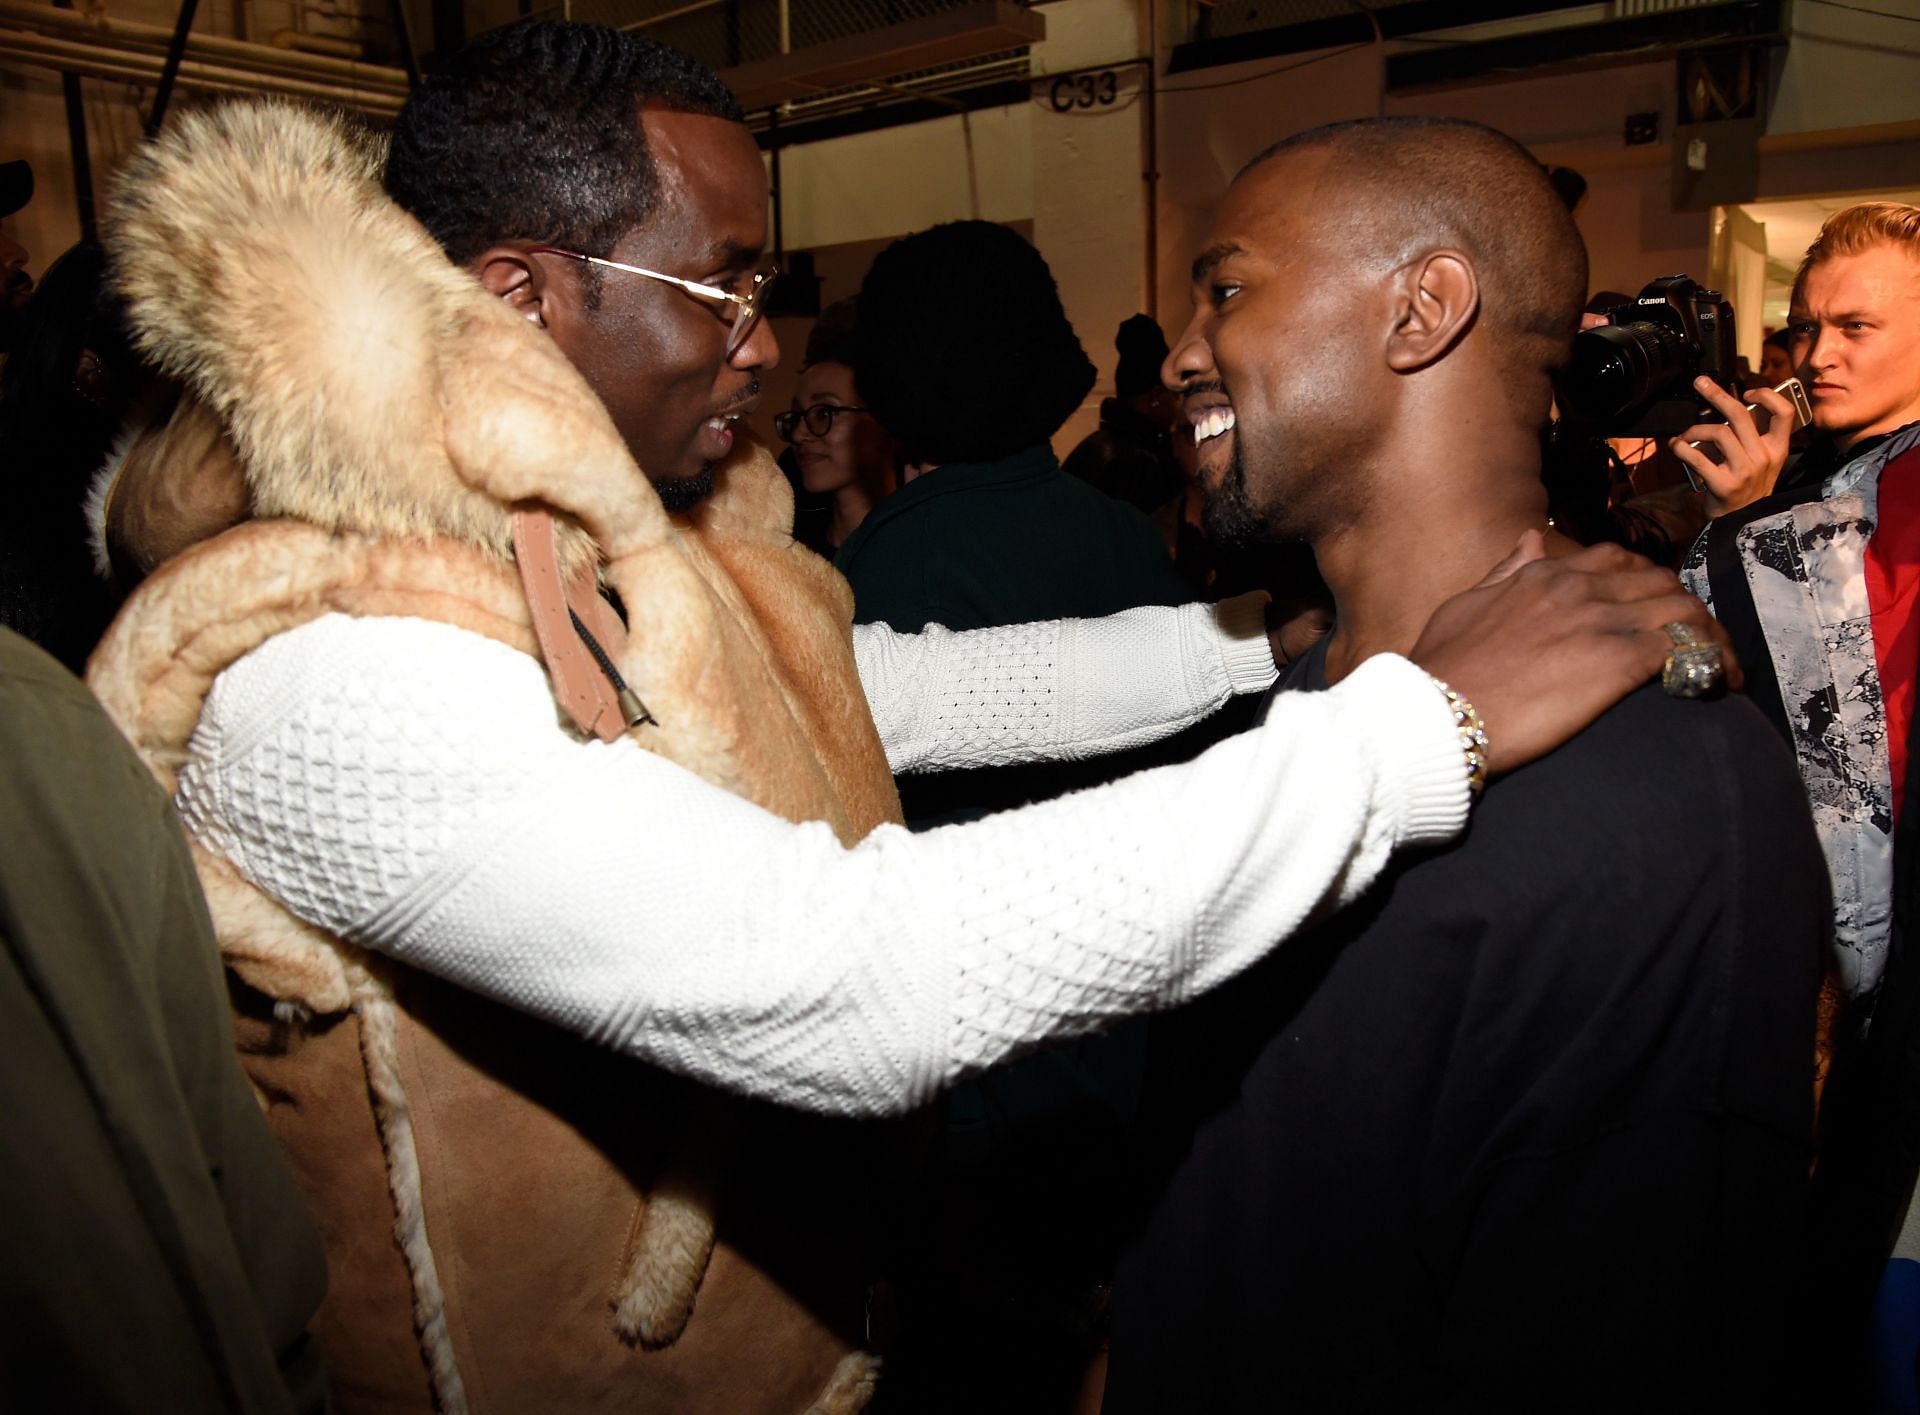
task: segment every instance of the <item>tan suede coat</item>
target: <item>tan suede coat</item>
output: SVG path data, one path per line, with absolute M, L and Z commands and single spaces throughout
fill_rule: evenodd
M 214 677 L 264 639 L 328 612 L 431 617 L 539 654 L 510 542 L 514 506 L 551 508 L 563 573 L 594 565 L 630 614 L 618 667 L 660 723 L 632 728 L 637 742 L 793 820 L 825 820 L 849 843 L 899 810 L 852 658 L 846 583 L 790 538 L 791 492 L 763 452 L 747 447 L 720 471 L 716 495 L 688 519 L 668 517 L 589 388 L 544 336 L 489 298 L 378 190 L 378 155 L 347 127 L 282 105 L 250 104 L 189 116 L 136 159 L 113 208 L 109 240 L 143 346 L 192 392 L 177 420 L 217 417 L 246 476 L 255 518 L 171 559 L 138 590 L 94 657 L 91 685 L 169 791 Z M 853 1412 L 870 1396 L 876 1365 L 860 1348 L 863 1216 L 882 1135 L 727 1101 L 333 938 L 288 914 L 212 853 L 195 853 L 238 994 L 243 1059 L 319 1219 L 333 1284 L 319 1324 L 341 1410 Z

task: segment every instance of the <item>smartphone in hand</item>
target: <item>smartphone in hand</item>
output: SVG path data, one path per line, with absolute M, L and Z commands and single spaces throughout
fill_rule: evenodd
M 1773 391 L 1788 400 L 1792 407 L 1796 430 L 1811 423 L 1811 405 L 1803 383 L 1796 377 L 1791 377 L 1774 387 Z M 1764 435 L 1769 428 L 1772 415 L 1769 410 L 1756 403 L 1746 403 L 1744 408 L 1754 420 L 1757 431 Z M 1707 489 L 1693 469 L 1683 464 L 1682 468 L 1691 487 L 1696 491 L 1703 492 Z M 1705 447 L 1705 455 L 1714 460 L 1719 461 L 1717 448 Z M 1705 445 L 1699 441 L 1689 441 L 1688 446 L 1698 451 Z

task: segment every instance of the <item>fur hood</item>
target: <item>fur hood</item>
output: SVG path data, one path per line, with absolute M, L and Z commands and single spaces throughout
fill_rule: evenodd
M 594 391 L 550 338 L 495 299 L 382 190 L 378 146 L 348 121 L 285 103 L 251 100 L 184 114 L 130 163 L 110 205 L 106 241 L 138 346 L 188 397 L 124 459 L 157 467 L 134 515 L 167 514 L 173 494 L 227 456 L 238 461 L 254 521 L 228 530 L 231 519 L 169 541 L 167 562 L 130 602 L 122 620 L 96 652 L 88 678 L 167 786 L 207 686 L 233 647 L 205 632 L 206 615 L 283 629 L 326 607 L 406 614 L 405 588 L 439 582 L 491 600 L 467 610 L 524 648 L 529 616 L 559 701 L 583 732 L 633 736 L 639 744 L 791 820 L 826 820 L 850 843 L 899 807 L 852 661 L 852 595 L 843 578 L 791 538 L 792 490 L 765 450 L 743 437 L 716 472 L 714 493 L 684 517 L 669 515 Z M 582 678 L 631 685 L 643 712 L 583 704 Z M 572 606 L 619 668 L 604 679 L 566 622 Z M 591 588 L 594 572 L 626 608 L 622 627 Z M 452 569 L 463 558 L 506 571 L 497 577 Z
M 350 121 L 278 101 L 245 101 L 184 114 L 130 162 L 110 205 L 105 239 L 138 346 L 188 396 L 122 458 L 140 490 L 97 495 L 100 519 L 181 520 L 188 528 L 144 536 L 172 575 L 166 592 L 147 594 L 146 619 L 173 615 L 183 636 L 208 601 L 272 592 L 255 573 L 206 560 L 236 516 L 196 527 L 193 486 L 232 481 L 224 461 L 237 460 L 256 523 L 307 526 L 348 554 L 460 553 L 518 571 L 536 618 L 564 595 L 591 624 L 601 600 L 579 585 L 596 570 L 626 608 L 625 646 L 605 645 L 644 707 L 672 730 L 634 729 L 639 743 L 793 820 L 828 819 L 849 840 L 899 809 L 851 662 L 851 592 L 841 577 L 791 539 L 793 492 L 765 450 L 744 437 L 716 472 L 714 494 L 684 517 L 670 517 L 595 393 L 551 339 L 490 295 L 381 189 L 379 145 Z M 605 735 L 623 726 L 581 686 L 604 687 L 588 651 L 564 628 L 539 640 L 557 696 L 581 730 Z M 127 720 L 156 699 L 150 644 L 110 632 L 89 670 L 96 692 Z M 556 554 L 515 558 L 516 523 L 532 510 Z M 791 582 L 774 598 L 745 594 L 731 578 L 752 563 Z M 181 713 L 196 709 L 205 674 L 180 669 Z M 167 761 L 185 742 L 140 743 L 170 790 Z M 850 817 L 832 797 L 856 777 L 855 796 Z M 845 769 L 820 766 L 821 753 L 860 758 Z M 828 698 L 803 711 L 794 705 L 816 689 Z M 356 573 L 363 584 L 383 577 L 372 562 Z M 767 707 L 790 719 L 779 731 L 766 722 Z M 254 562 L 273 555 L 263 538 Z
M 255 519 L 169 540 L 166 561 L 133 595 L 90 662 L 88 682 L 169 792 L 218 673 L 263 640 L 327 612 L 418 616 L 454 624 L 542 658 L 563 706 L 584 733 L 609 723 L 575 708 L 557 653 L 586 656 L 570 630 L 550 642 L 540 608 L 575 608 L 656 718 L 624 715 L 609 730 L 793 821 L 824 821 L 849 844 L 900 810 L 853 660 L 847 583 L 790 535 L 792 492 L 764 451 L 741 440 L 709 499 L 684 518 L 669 517 L 597 397 L 550 339 L 493 298 L 382 192 L 379 149 L 348 123 L 284 104 L 249 102 L 184 115 L 132 161 L 110 209 L 107 242 L 140 348 L 189 395 L 121 460 L 149 470 L 133 516 L 164 515 L 199 477 L 228 485 L 237 460 Z M 685 1396 L 757 1390 L 762 1410 L 857 1411 L 872 1391 L 873 1359 L 714 1232 L 713 1187 L 727 1173 L 724 1128 L 701 1114 L 675 1136 L 625 1135 L 626 1075 L 615 1067 L 590 1103 L 581 1097 L 595 1054 L 563 1035 L 481 1063 L 496 1035 L 526 1041 L 487 1004 L 355 949 L 294 916 L 208 847 L 193 847 L 227 964 L 275 1007 L 241 1050 L 295 1164 L 361 1177 L 310 1188 L 342 1290 L 323 1308 L 333 1349 L 355 1376 L 420 1384 L 409 1351 L 390 1337 L 412 1323 L 437 1410 L 518 1409 L 514 1381 L 546 1382 L 545 1403 L 568 1411 L 694 1409 Z M 819 1267 L 824 1236 L 807 1223 L 781 1230 L 808 1249 L 799 1273 Z M 568 1119 L 583 1107 L 608 1120 L 615 1139 L 589 1139 Z M 625 625 L 593 590 L 593 573 L 620 596 Z M 524 1188 L 497 1183 L 502 1154 Z
M 381 187 L 382 147 L 350 120 L 281 102 L 241 102 L 184 114 L 131 160 L 110 206 L 105 234 L 138 345 L 163 373 L 178 380 L 226 426 L 249 487 L 254 514 L 379 538 L 452 538 L 505 562 L 511 555 L 510 510 L 515 503 L 540 502 L 562 514 L 561 568 L 574 570 L 592 551 L 572 526 L 583 527 L 604 560 L 660 543 L 670 533 L 667 515 L 596 395 L 552 341 L 486 293 Z M 791 492 L 755 448 L 725 468 L 717 504 L 769 530 L 791 520 Z

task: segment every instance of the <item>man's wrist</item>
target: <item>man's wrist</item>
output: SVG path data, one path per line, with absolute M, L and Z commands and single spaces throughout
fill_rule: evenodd
M 1213 627 L 1213 637 L 1232 692 L 1242 694 L 1267 690 L 1277 680 L 1279 673 L 1266 627 L 1265 612 L 1271 597 L 1264 591 L 1253 591 L 1225 599 L 1205 607 Z
M 1490 746 L 1484 723 L 1471 702 L 1438 677 L 1429 674 L 1429 680 L 1445 699 L 1452 714 L 1464 764 L 1469 792 L 1476 800 L 1485 787 Z
M 1342 716 L 1352 720 L 1375 764 L 1378 794 L 1391 821 L 1395 845 L 1442 843 L 1456 836 L 1465 825 L 1472 803 L 1460 737 L 1452 708 L 1434 688 L 1428 673 L 1398 655 L 1380 654 L 1365 661 L 1331 690 L 1342 697 Z

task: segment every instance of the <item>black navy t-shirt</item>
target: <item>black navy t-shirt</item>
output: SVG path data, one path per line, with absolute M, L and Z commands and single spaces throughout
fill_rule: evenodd
M 1363 900 L 1156 1029 L 1147 1109 L 1142 1217 L 1119 1271 L 1106 1415 L 1172 1411 L 1689 1410 L 1731 1408 L 1764 1385 L 1781 1354 L 1811 1151 L 1814 1006 L 1828 910 L 1824 870 L 1793 762 L 1746 701 L 1679 702 L 1647 687 L 1551 756 L 1491 784 L 1459 842 L 1399 857 Z M 1289 678 L 1293 687 L 1324 687 L 1321 649 Z

